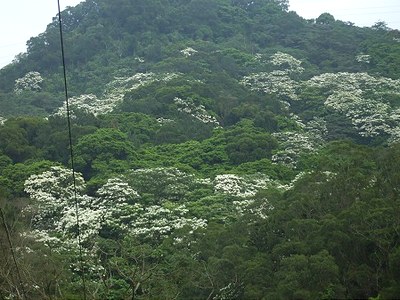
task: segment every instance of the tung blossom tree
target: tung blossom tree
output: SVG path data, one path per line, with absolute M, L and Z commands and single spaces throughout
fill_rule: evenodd
M 222 193 L 244 198 L 248 197 L 255 196 L 258 191 L 266 188 L 271 185 L 271 180 L 267 176 L 260 174 L 256 175 L 240 176 L 233 174 L 224 174 L 220 175 L 217 175 L 214 180 L 214 189 L 216 193 Z
M 189 115 L 203 123 L 208 124 L 213 124 L 219 127 L 219 123 L 215 116 L 210 115 L 207 111 L 203 105 L 195 105 L 192 99 L 188 98 L 187 99 L 183 99 L 178 97 L 174 97 L 174 102 L 177 107 L 178 111 L 185 113 Z
M 302 62 L 301 61 L 286 53 L 280 52 L 276 52 L 278 53 L 273 54 L 270 59 L 270 64 L 283 68 L 284 71 L 288 73 L 301 73 L 305 70 L 301 66 Z
M 181 50 L 180 53 L 184 55 L 185 57 L 189 57 L 193 55 L 198 52 L 198 51 L 192 48 L 193 47 L 188 47 L 186 48 Z
M 253 90 L 277 96 L 283 105 L 283 109 L 290 113 L 291 101 L 302 101 L 300 91 L 305 88 L 317 88 L 325 98 L 324 107 L 339 112 L 347 117 L 361 136 L 368 138 L 382 135 L 388 138 L 388 143 L 394 143 L 399 141 L 400 129 L 398 114 L 395 109 L 387 99 L 400 96 L 400 81 L 389 78 L 372 76 L 365 72 L 355 73 L 342 72 L 317 75 L 306 81 L 298 81 L 292 76 L 302 72 L 301 62 L 288 54 L 278 52 L 271 56 L 268 62 L 275 70 L 267 72 L 254 73 L 244 77 L 240 83 Z M 280 152 L 274 157 L 274 161 L 293 161 L 289 164 L 294 164 L 292 157 L 299 151 L 295 151 L 291 154 L 282 156 Z M 282 137 L 282 141 L 294 140 L 301 132 L 284 137 L 290 133 L 276 133 L 276 138 Z M 369 63 L 370 55 L 360 54 L 356 56 L 356 60 L 363 63 Z M 313 138 L 308 135 L 300 138 L 310 142 Z M 258 60 L 262 60 L 262 55 L 256 55 Z
M 342 72 L 340 73 L 327 73 L 313 77 L 304 84 L 307 86 L 319 88 L 326 97 L 325 106 L 336 111 L 343 113 L 349 118 L 361 136 L 368 137 L 372 137 L 384 134 L 389 136 L 389 143 L 398 140 L 398 133 L 400 129 L 400 125 L 398 115 L 386 99 L 389 96 L 400 96 L 400 80 L 394 80 L 390 78 L 372 76 L 366 73 L 352 73 Z
M 41 90 L 42 88 L 41 84 L 43 83 L 43 79 L 40 73 L 35 71 L 31 71 L 26 74 L 22 77 L 15 80 L 15 84 L 14 91 L 16 94 L 20 94 L 25 91 L 33 91 L 37 92 Z
M 305 70 L 301 65 L 301 61 L 286 53 L 278 52 L 271 56 L 268 62 L 274 69 L 270 72 L 266 72 L 254 73 L 244 77 L 240 83 L 247 86 L 252 90 L 261 91 L 267 94 L 277 95 L 285 100 L 298 100 L 297 91 L 299 87 L 299 83 L 292 79 L 291 76 L 296 74 L 300 74 Z
M 328 132 L 326 121 L 322 118 L 315 118 L 304 124 L 297 115 L 292 114 L 291 117 L 301 129 L 297 131 L 286 131 L 274 133 L 273 136 L 278 140 L 280 147 L 273 155 L 272 160 L 275 163 L 279 163 L 296 168 L 297 162 L 301 155 L 314 153 L 323 147 L 325 143 L 325 137 Z
M 101 97 L 91 94 L 85 94 L 75 97 L 69 99 L 70 103 L 71 115 L 74 116 L 79 111 L 88 114 L 92 114 L 96 116 L 110 113 L 114 110 L 116 106 L 122 102 L 125 94 L 138 88 L 158 81 L 161 82 L 167 82 L 181 75 L 177 73 L 166 73 L 158 74 L 150 72 L 146 73 L 137 73 L 133 76 L 117 77 L 112 81 L 106 85 L 104 93 Z M 59 116 L 66 116 L 66 102 L 64 102 L 62 106 L 58 109 L 54 115 Z

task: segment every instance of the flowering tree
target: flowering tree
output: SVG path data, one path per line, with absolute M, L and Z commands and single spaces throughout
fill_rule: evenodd
M 42 230 L 46 235 L 53 234 L 70 238 L 71 233 L 70 229 L 76 230 L 76 218 L 72 220 L 74 224 L 67 224 L 67 220 L 71 220 L 70 216 L 74 214 L 73 210 L 75 206 L 75 191 L 73 183 L 72 171 L 58 166 L 53 166 L 50 170 L 37 175 L 33 175 L 28 178 L 25 183 L 25 191 L 36 204 L 29 206 L 27 210 L 33 213 L 33 218 L 32 222 L 33 228 L 38 233 Z M 76 189 L 78 200 L 80 200 L 80 206 L 84 207 L 88 199 L 83 196 L 83 191 L 85 187 L 84 180 L 80 174 L 76 174 Z
M 356 57 L 356 61 L 360 63 L 364 63 L 368 64 L 370 63 L 370 59 L 371 59 L 370 55 L 364 54 L 360 53 L 362 54 L 357 55 Z
M 158 81 L 163 82 L 167 82 L 179 76 L 177 73 L 167 73 L 157 74 L 150 72 L 148 73 L 137 73 L 133 76 L 121 77 L 116 77 L 114 80 L 107 84 L 103 95 L 99 99 L 96 95 L 90 94 L 85 94 L 75 97 L 69 98 L 71 114 L 73 117 L 79 111 L 89 114 L 98 115 L 102 115 L 110 113 L 114 110 L 116 106 L 122 102 L 125 94 L 138 88 Z M 61 106 L 54 115 L 62 116 L 66 116 L 66 103 L 64 101 L 63 106 Z
M 198 52 L 198 51 L 192 48 L 192 47 L 188 47 L 186 48 L 181 50 L 180 53 L 182 53 L 185 57 L 189 57 Z
M 332 73 L 327 73 L 315 76 L 306 81 L 300 81 L 294 80 L 292 75 L 299 74 L 304 70 L 301 66 L 302 62 L 283 52 L 278 52 L 271 56 L 269 63 L 276 69 L 270 72 L 263 72 L 251 74 L 243 78 L 241 83 L 252 90 L 259 91 L 279 97 L 287 111 L 290 111 L 290 100 L 302 100 L 298 93 L 301 88 L 317 88 L 325 98 L 325 107 L 339 112 L 347 117 L 361 136 L 366 137 L 374 137 L 381 135 L 388 137 L 388 142 L 393 143 L 399 140 L 400 123 L 396 111 L 386 99 L 390 97 L 400 97 L 400 81 L 384 77 L 375 77 L 365 73 L 350 73 L 346 72 Z M 282 140 L 290 140 L 294 141 L 294 137 L 300 133 L 284 138 L 289 133 L 277 133 L 276 137 Z M 359 54 L 356 58 L 357 62 L 368 63 L 370 59 L 369 55 Z M 274 160 L 289 161 L 293 154 L 284 157 L 279 153 Z M 314 138 L 307 136 L 304 140 L 309 140 Z
M 203 123 L 208 124 L 213 124 L 219 127 L 219 123 L 215 117 L 211 115 L 207 111 L 203 105 L 195 105 L 192 99 L 188 98 L 184 99 L 178 97 L 174 97 L 174 102 L 177 107 L 178 111 L 181 112 L 185 113 L 189 115 Z
M 304 124 L 296 115 L 292 114 L 291 117 L 296 123 L 300 129 L 296 131 L 285 131 L 274 133 L 273 135 L 278 141 L 280 146 L 273 156 L 272 161 L 276 163 L 281 163 L 291 167 L 296 167 L 297 162 L 301 155 L 314 153 L 320 149 L 325 143 L 325 137 L 328 131 L 327 130 L 326 121 L 321 118 L 315 118 Z
M 383 134 L 389 135 L 391 140 L 396 140 L 400 126 L 399 120 L 397 115 L 390 105 L 385 99 L 388 96 L 400 96 L 400 80 L 395 80 L 383 77 L 374 77 L 366 73 L 352 73 L 342 72 L 340 73 L 326 73 L 312 78 L 305 83 L 307 86 L 319 88 L 326 98 L 325 102 L 325 106 L 336 111 L 343 113 L 349 118 L 361 136 L 372 137 Z
M 271 184 L 271 180 L 267 176 L 260 174 L 257 176 L 240 176 L 233 174 L 225 174 L 221 175 L 217 175 L 214 180 L 214 189 L 216 193 L 222 193 L 244 198 L 248 197 L 255 196 L 258 191 L 266 188 Z
M 289 77 L 287 72 L 279 70 L 275 70 L 271 72 L 263 72 L 252 74 L 243 78 L 241 82 L 243 85 L 248 86 L 252 90 L 257 91 L 261 91 L 268 94 L 276 95 L 280 97 L 284 97 L 293 100 L 298 100 L 298 95 L 297 97 L 296 91 L 299 86 L 297 82 L 293 80 Z
M 26 74 L 22 77 L 17 79 L 15 82 L 14 92 L 17 94 L 20 94 L 25 91 L 35 91 L 37 92 L 41 90 L 41 85 L 43 81 L 43 79 L 40 73 L 39 72 L 31 71 Z
M 301 73 L 305 70 L 303 69 L 305 68 L 301 67 L 302 62 L 301 61 L 286 53 L 280 52 L 276 52 L 278 53 L 273 54 L 270 59 L 270 63 L 274 66 L 282 68 L 286 73 Z
M 290 55 L 282 52 L 278 52 L 271 56 L 268 62 L 274 69 L 273 71 L 269 72 L 254 73 L 244 77 L 240 83 L 247 86 L 252 90 L 261 91 L 267 94 L 278 95 L 276 96 L 292 100 L 298 100 L 297 91 L 299 83 L 292 79 L 291 75 L 303 73 L 304 69 L 301 65 L 301 61 L 296 59 Z

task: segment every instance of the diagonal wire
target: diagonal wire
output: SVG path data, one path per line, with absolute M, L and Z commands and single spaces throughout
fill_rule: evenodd
M 6 222 L 5 216 L 2 208 L 0 206 L 0 212 L 3 222 L 3 224 L 6 234 L 10 249 L 13 261 L 15 266 L 18 279 L 20 287 L 22 291 L 23 299 L 28 299 L 26 293 L 22 280 L 19 267 L 17 263 L 16 257 L 13 245 L 11 239 L 10 233 L 7 225 Z
M 60 35 L 61 51 L 62 56 L 63 72 L 64 81 L 65 97 L 67 112 L 67 118 L 69 138 L 70 156 L 73 181 L 73 187 L 75 204 L 75 208 L 77 231 L 77 235 L 79 250 L 79 254 L 82 284 L 83 286 L 83 296 L 84 300 L 86 300 L 86 286 L 84 266 L 82 245 L 81 236 L 80 226 L 80 222 L 79 205 L 77 197 L 76 178 L 75 172 L 74 157 L 72 137 L 71 121 L 69 101 L 67 81 L 66 68 L 65 58 L 64 43 L 62 24 L 61 10 L 60 5 L 60 0 L 57 0 L 58 4 L 58 14 Z

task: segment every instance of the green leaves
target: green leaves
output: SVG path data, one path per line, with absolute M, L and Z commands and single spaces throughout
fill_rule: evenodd
M 75 148 L 76 162 L 77 169 L 83 173 L 87 178 L 106 173 L 117 173 L 126 170 L 128 165 L 135 159 L 135 153 L 133 144 L 128 140 L 127 135 L 116 129 L 100 129 L 92 134 L 86 135 L 79 140 Z

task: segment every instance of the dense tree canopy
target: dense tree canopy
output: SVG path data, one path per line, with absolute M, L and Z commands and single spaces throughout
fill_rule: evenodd
M 13 248 L 8 247 L 7 233 L 0 229 L 0 298 L 79 299 L 83 296 L 82 274 L 88 299 L 395 299 L 400 297 L 400 172 L 400 111 L 399 32 L 379 23 L 367 29 L 337 20 L 327 12 L 312 20 L 305 20 L 290 10 L 290 2 L 285 0 L 87 0 L 62 12 L 70 99 L 72 150 L 70 145 L 60 65 L 60 48 L 57 17 L 41 35 L 29 39 L 27 53 L 17 56 L 13 63 L 0 70 L 0 206 L 5 213 L 1 221 L 9 227 Z M 17 269 L 13 261 L 11 249 L 16 257 Z M 71 171 L 72 153 L 75 169 Z

